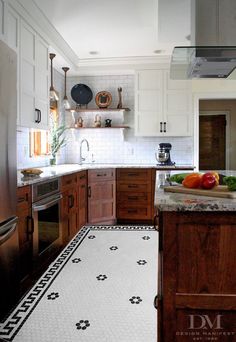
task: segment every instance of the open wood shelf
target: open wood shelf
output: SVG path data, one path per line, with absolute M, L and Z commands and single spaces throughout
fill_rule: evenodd
M 72 111 L 79 112 L 95 112 L 99 111 L 101 112 L 105 111 L 103 112 L 116 111 L 116 112 L 123 111 L 130 111 L 130 109 L 128 108 L 118 108 L 120 109 L 116 108 L 73 108 L 65 110 L 67 111 L 74 112 Z
M 78 127 L 72 126 L 69 128 L 74 129 L 126 129 L 130 128 L 129 126 L 125 125 L 119 125 L 119 126 L 103 127 Z

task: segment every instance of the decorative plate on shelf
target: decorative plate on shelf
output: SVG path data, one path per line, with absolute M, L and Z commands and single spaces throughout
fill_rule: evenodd
M 21 170 L 21 174 L 22 173 L 24 177 L 36 177 L 40 175 L 43 171 L 39 169 L 33 168 L 31 169 L 27 169 Z
M 112 100 L 112 96 L 109 92 L 105 91 L 101 91 L 96 94 L 95 101 L 98 107 L 101 108 L 106 108 L 110 105 Z
M 93 94 L 91 90 L 87 85 L 83 84 L 77 84 L 71 88 L 71 95 L 72 99 L 77 103 L 75 104 L 83 105 L 87 105 L 92 99 L 93 98 Z

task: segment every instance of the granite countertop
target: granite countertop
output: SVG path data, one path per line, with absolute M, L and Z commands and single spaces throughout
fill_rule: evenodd
M 155 195 L 155 208 L 161 211 L 236 211 L 236 199 L 221 198 L 204 196 L 186 194 L 165 192 L 163 189 L 156 188 Z M 227 176 L 236 176 L 236 171 L 223 171 L 219 170 L 218 172 L 222 175 Z
M 64 164 L 52 166 L 44 167 L 39 168 L 44 172 L 40 176 L 36 177 L 24 177 L 18 169 L 17 176 L 17 183 L 18 187 L 29 185 L 40 182 L 50 179 L 58 177 L 75 172 L 91 169 L 104 168 L 153 168 L 157 170 L 162 170 L 166 171 L 171 170 L 193 170 L 195 166 L 189 165 L 178 165 L 165 167 L 158 166 L 154 163 L 150 164 L 101 164 L 91 163 L 87 164 L 86 163 L 82 164 Z

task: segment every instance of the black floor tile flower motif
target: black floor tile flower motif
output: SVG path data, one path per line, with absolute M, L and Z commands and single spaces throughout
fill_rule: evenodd
M 129 300 L 131 303 L 132 304 L 140 304 L 141 301 L 142 303 L 142 299 L 138 296 L 134 296 L 129 299 Z
M 81 259 L 79 258 L 74 258 L 72 261 L 72 263 L 77 263 L 81 262 Z
M 88 236 L 88 239 L 95 239 L 97 237 L 95 235 L 92 235 Z
M 142 239 L 145 240 L 149 240 L 151 238 L 148 236 L 143 236 Z
M 76 326 L 78 330 L 83 330 L 87 329 L 90 325 L 90 322 L 87 320 L 80 320 L 77 324 L 76 322 Z
M 106 275 L 101 275 L 100 273 L 100 275 L 96 277 L 98 281 L 99 280 L 103 281 L 108 278 L 107 277 Z
M 118 249 L 118 247 L 116 246 L 112 246 L 111 245 L 110 250 L 114 251 Z
M 145 260 L 138 260 L 137 263 L 139 265 L 144 265 L 148 262 Z
M 59 297 L 59 293 L 57 292 L 54 292 L 50 293 L 48 296 L 47 294 L 47 299 L 50 300 L 54 300 Z

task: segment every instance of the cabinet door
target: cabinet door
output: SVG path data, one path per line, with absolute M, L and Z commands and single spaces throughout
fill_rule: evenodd
M 43 41 L 29 25 L 22 21 L 21 24 L 21 37 L 20 41 L 21 47 L 21 56 L 20 60 L 21 68 L 21 101 L 20 122 L 22 126 L 40 129 L 48 129 L 49 123 L 49 116 L 48 73 L 48 47 L 47 43 Z
M 151 136 L 162 135 L 161 129 L 161 125 L 163 114 L 163 74 L 161 70 L 141 70 L 136 73 L 136 77 L 135 81 L 136 85 L 135 92 L 136 92 L 135 99 L 135 136 Z
M 77 194 L 76 190 L 72 189 L 68 191 L 68 200 L 69 218 L 69 240 L 72 239 L 77 232 L 78 231 L 77 222 L 77 201 L 76 203 L 77 198 Z
M 169 71 L 165 70 L 164 73 L 165 77 L 165 81 L 164 112 L 164 118 L 165 130 L 164 134 L 167 136 L 187 136 L 191 134 L 190 126 L 191 112 L 191 81 L 184 81 L 170 80 L 169 75 Z
M 36 119 L 35 106 L 35 33 L 26 23 L 22 21 L 21 24 L 21 36 L 20 40 L 21 52 L 20 51 L 21 57 L 20 63 L 21 65 L 21 103 L 20 118 L 20 122 L 22 126 L 31 127 L 37 127 Z
M 39 109 L 41 114 L 40 121 L 37 126 L 42 129 L 47 129 L 49 124 L 49 95 L 48 72 L 48 61 L 49 57 L 47 44 L 41 39 L 38 37 L 36 37 L 35 54 L 35 98 L 36 96 L 35 102 L 36 108 Z
M 88 189 L 88 223 L 100 223 L 115 220 L 116 214 L 115 208 L 116 208 L 115 202 L 116 196 L 115 191 L 116 185 L 115 181 L 109 181 L 103 182 L 102 181 L 98 182 L 90 183 Z
M 85 171 L 83 171 L 78 173 L 77 180 L 78 185 L 77 190 L 77 205 L 78 209 L 77 218 L 77 225 L 78 229 L 79 229 L 87 223 L 87 172 Z

